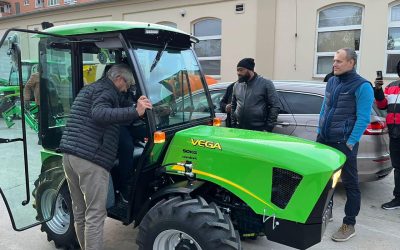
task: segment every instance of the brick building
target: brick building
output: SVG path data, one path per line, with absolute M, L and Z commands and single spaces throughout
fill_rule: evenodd
M 0 17 L 22 14 L 29 12 L 56 7 L 65 6 L 95 1 L 96 0 L 10 0 L 2 1 L 0 0 Z

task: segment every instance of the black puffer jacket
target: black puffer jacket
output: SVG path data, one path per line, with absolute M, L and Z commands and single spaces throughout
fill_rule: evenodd
M 125 124 L 130 123 L 139 118 L 137 111 L 134 107 L 120 107 L 119 102 L 119 92 L 111 80 L 107 78 L 102 78 L 96 82 L 83 88 L 75 99 L 71 108 L 71 112 L 61 139 L 60 148 L 62 152 L 74 155 L 92 162 L 110 171 L 115 161 L 118 147 L 119 131 L 119 124 Z
M 256 74 L 249 82 L 240 82 L 236 83 L 233 90 L 232 103 L 232 126 L 245 129 L 271 131 L 276 123 L 280 108 L 278 96 L 272 81 L 266 79 Z

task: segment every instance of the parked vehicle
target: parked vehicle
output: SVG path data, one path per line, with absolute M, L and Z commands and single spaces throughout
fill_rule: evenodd
M 295 136 L 314 141 L 316 140 L 319 115 L 325 90 L 325 84 L 321 82 L 291 81 L 273 81 L 279 96 L 281 107 L 277 125 L 273 132 Z M 371 111 L 371 122 L 361 138 L 358 156 L 358 170 L 360 182 L 376 181 L 383 178 L 392 172 L 392 167 L 389 152 L 389 139 L 385 122 L 385 114 L 374 105 Z M 214 105 L 215 115 L 223 120 L 226 120 L 226 114 L 222 113 L 218 105 L 230 83 L 219 83 L 209 87 L 211 99 Z M 205 108 L 206 100 L 200 95 L 195 95 L 193 99 L 195 107 L 200 110 Z
M 130 183 L 130 195 L 127 203 L 116 197 L 113 183 L 119 181 L 112 171 L 113 181 L 110 185 L 108 215 L 126 225 L 133 223 L 139 227 L 137 242 L 139 249 L 206 249 L 241 249 L 240 237 L 254 237 L 266 235 L 270 240 L 301 249 L 307 248 L 321 241 L 327 222 L 330 209 L 329 204 L 346 157 L 340 152 L 327 146 L 299 138 L 267 133 L 212 126 L 215 116 L 207 84 L 192 48 L 198 39 L 177 29 L 155 24 L 128 22 L 103 22 L 64 25 L 47 29 L 43 32 L 15 29 L 8 30 L 0 43 L 0 52 L 5 45 L 9 54 L 0 64 L 19 63 L 21 59 L 38 59 L 40 68 L 40 133 L 43 149 L 29 143 L 37 138 L 35 133 L 27 133 L 23 116 L 18 131 L 13 134 L 0 132 L 0 149 L 3 153 L 0 157 L 0 191 L 8 210 L 14 230 L 22 230 L 40 224 L 49 241 L 54 241 L 56 247 L 69 248 L 77 246 L 73 223 L 72 205 L 62 165 L 62 156 L 58 149 L 65 122 L 69 115 L 72 102 L 81 88 L 90 83 L 84 81 L 83 59 L 94 63 L 99 76 L 104 75 L 109 64 L 128 63 L 132 69 L 137 85 L 137 93 L 147 95 L 153 104 L 153 110 L 147 110 L 142 123 L 132 125 L 133 130 L 137 125 L 145 128 L 147 140 L 136 145 L 134 152 L 134 177 Z M 197 94 L 205 97 L 206 110 L 194 111 L 194 91 L 197 87 L 202 89 Z M 19 155 L 8 154 L 10 147 L 21 151 Z

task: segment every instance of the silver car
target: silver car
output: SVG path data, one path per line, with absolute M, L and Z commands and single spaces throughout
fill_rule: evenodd
M 320 109 L 322 104 L 325 91 L 325 84 L 321 82 L 287 81 L 274 81 L 280 100 L 281 110 L 278 119 L 278 123 L 273 132 L 278 133 L 295 136 L 315 141 L 317 134 L 317 129 Z M 374 106 L 371 112 L 371 122 L 361 138 L 358 155 L 358 172 L 360 182 L 376 181 L 388 175 L 392 170 L 389 152 L 389 140 L 383 112 Z M 221 118 L 223 122 L 226 118 L 226 114 L 222 113 L 220 109 L 219 103 L 230 83 L 220 83 L 209 86 L 212 101 L 214 105 L 216 116 Z M 194 106 L 199 108 L 208 107 L 205 95 L 193 95 Z

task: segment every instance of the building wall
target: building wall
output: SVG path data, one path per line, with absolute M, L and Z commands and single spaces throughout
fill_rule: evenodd
M 153 22 L 169 21 L 176 23 L 178 28 L 191 34 L 193 23 L 203 18 L 218 18 L 222 20 L 221 75 L 221 81 L 236 81 L 236 64 L 242 57 L 254 57 L 256 61 L 256 71 L 271 79 L 322 80 L 314 75 L 318 12 L 322 9 L 340 3 L 358 4 L 364 7 L 363 12 L 359 67 L 359 72 L 371 81 L 375 78 L 376 70 L 383 70 L 386 63 L 385 55 L 388 26 L 389 7 L 400 2 L 389 0 L 355 0 L 348 2 L 329 0 L 309 0 L 305 1 L 295 0 L 202 0 L 181 1 L 177 0 L 134 0 L 104 1 L 100 0 L 92 4 L 77 5 L 70 8 L 54 8 L 50 11 L 43 11 L 20 16 L 16 18 L 2 18 L 0 24 L 0 34 L 8 28 L 14 27 L 34 29 L 39 28 L 42 21 L 49 21 L 57 25 L 92 21 L 119 20 Z M 241 14 L 235 13 L 235 4 L 245 3 L 245 11 Z M 393 80 L 393 76 L 384 78 L 388 80 Z M 184 9 L 185 15 L 180 15 Z
M 19 4 L 20 11 L 19 14 L 22 14 L 30 12 L 35 11 L 63 6 L 68 6 L 71 4 L 66 4 L 64 0 L 58 0 L 59 3 L 55 5 L 51 6 L 49 4 L 49 0 L 43 0 L 43 4 L 41 5 L 37 5 L 35 4 L 36 0 L 26 0 L 28 1 L 20 0 L 10 0 L 6 1 L 11 5 L 11 13 L 6 15 L 14 15 L 18 14 L 16 9 L 16 5 Z M 78 4 L 90 2 L 95 0 L 76 0 L 74 4 Z
M 329 6 L 333 6 L 338 3 L 343 3 L 358 4 L 364 7 L 362 25 L 359 64 L 359 73 L 371 81 L 375 79 L 377 70 L 384 70 L 386 57 L 385 56 L 386 44 L 388 29 L 388 23 L 389 7 L 396 3 L 400 3 L 400 1 L 384 0 L 357 0 L 348 2 L 329 0 L 309 0 L 305 1 L 295 0 L 279 0 L 277 5 L 276 36 L 276 43 L 273 79 L 289 79 L 322 80 L 318 77 L 314 77 L 314 71 L 316 44 L 318 11 Z M 385 80 L 392 80 L 394 77 L 386 77 Z M 295 36 L 297 30 L 297 39 Z
M 45 11 L 33 13 L 15 18 L 3 18 L 0 24 L 0 34 L 8 28 L 13 27 L 17 28 L 40 29 L 40 22 L 45 21 L 52 22 L 57 25 L 82 22 L 114 20 L 154 22 L 168 21 L 176 23 L 178 28 L 191 34 L 194 22 L 206 18 L 218 18 L 222 20 L 222 42 L 221 55 L 222 59 L 221 72 L 221 81 L 231 81 L 236 79 L 236 64 L 242 57 L 256 57 L 257 70 L 266 75 L 272 75 L 274 45 L 273 32 L 264 33 L 256 35 L 256 29 L 261 26 L 271 31 L 274 30 L 275 1 L 255 0 L 238 1 L 234 0 L 195 0 L 184 2 L 178 0 L 160 1 L 138 0 L 124 1 L 100 1 L 94 4 L 75 6 L 71 8 L 54 8 L 51 12 Z M 239 3 L 245 3 L 245 12 L 241 14 L 235 14 L 235 5 Z M 266 24 L 258 24 L 256 20 L 266 20 Z M 260 11 L 260 6 L 269 9 Z M 182 10 L 186 13 L 184 17 L 180 14 Z M 258 63 L 257 54 L 260 58 L 260 64 Z

